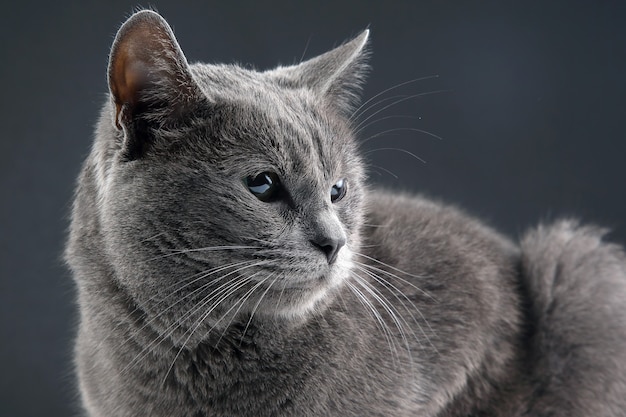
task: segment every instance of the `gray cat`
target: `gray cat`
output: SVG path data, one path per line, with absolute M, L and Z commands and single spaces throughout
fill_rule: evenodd
M 76 343 L 76 364 L 84 408 L 89 416 L 626 416 L 626 256 L 618 246 L 603 242 L 603 231 L 567 220 L 529 232 L 517 245 L 453 207 L 419 198 L 368 188 L 352 120 L 366 67 L 368 31 L 334 50 L 300 64 L 258 72 L 231 65 L 188 64 L 167 22 L 150 10 L 134 14 L 121 28 L 112 47 L 108 72 L 110 99 L 103 109 L 92 150 L 79 179 L 66 255 L 78 288 L 80 327 Z

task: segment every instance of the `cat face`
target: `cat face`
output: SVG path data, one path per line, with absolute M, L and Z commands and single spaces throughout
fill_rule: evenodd
M 353 250 L 358 250 L 363 201 L 363 168 L 353 139 L 348 118 L 359 81 L 364 70 L 363 51 L 367 33 L 326 54 L 296 66 L 258 72 L 234 66 L 188 65 L 167 23 L 154 12 L 141 12 L 132 17 L 120 30 L 112 50 L 109 71 L 111 99 L 99 127 L 97 144 L 99 208 L 108 253 L 112 258 L 119 283 L 146 314 L 152 326 L 180 343 L 197 343 L 214 329 L 224 329 L 234 318 L 244 316 L 296 318 L 322 306 L 349 275 Z

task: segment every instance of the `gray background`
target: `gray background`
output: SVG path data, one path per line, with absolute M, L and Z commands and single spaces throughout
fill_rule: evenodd
M 569 214 L 613 228 L 611 239 L 626 243 L 626 199 L 623 184 L 626 177 L 624 124 L 626 113 L 626 2 L 537 1 L 485 3 L 427 1 L 366 3 L 357 1 L 276 2 L 264 5 L 257 1 L 189 3 L 157 0 L 152 4 L 170 21 L 189 60 L 252 63 L 261 70 L 280 63 L 289 64 L 322 52 L 369 26 L 372 30 L 373 70 L 365 91 L 366 98 L 406 80 L 437 74 L 438 78 L 410 84 L 393 91 L 385 96 L 425 93 L 445 89 L 390 108 L 374 117 L 411 116 L 383 119 L 362 133 L 362 138 L 390 129 L 404 127 L 426 130 L 440 136 L 441 140 L 412 131 L 396 131 L 363 143 L 372 164 L 372 181 L 401 189 L 423 192 L 460 205 L 515 238 L 530 224 Z M 72 282 L 60 259 L 74 182 L 91 142 L 92 129 L 107 89 L 105 78 L 108 49 L 118 26 L 137 3 L 85 1 L 73 4 L 15 2 L 3 8 L 0 25 L 1 56 L 0 235 L 0 416 L 68 416 L 77 411 L 71 364 L 71 343 L 76 321 Z M 401 148 L 427 161 L 423 164 L 405 152 L 378 148 Z

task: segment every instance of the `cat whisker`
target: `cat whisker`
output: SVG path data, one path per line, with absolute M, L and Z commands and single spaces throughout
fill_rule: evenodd
M 184 280 L 183 278 L 182 282 L 176 282 L 165 289 L 168 290 L 179 285 L 183 282 L 188 281 L 170 293 L 173 294 L 184 289 L 197 282 L 210 276 L 234 267 L 241 267 L 211 281 L 211 283 L 215 283 L 225 278 L 250 267 L 254 267 L 262 264 L 255 260 L 247 260 L 244 261 L 216 267 L 208 270 L 197 273 Z M 148 301 L 153 301 L 159 296 L 157 295 L 148 299 Z M 158 305 L 167 300 L 163 297 L 157 304 Z
M 165 232 L 161 232 L 149 237 L 144 239 L 140 241 L 140 243 L 144 243 L 151 240 L 156 238 L 165 234 Z
M 384 116 L 369 122 L 354 132 L 355 136 L 357 136 L 366 129 L 371 126 L 385 120 L 392 119 L 404 119 L 421 120 L 421 117 L 417 116 L 403 115 L 390 115 L 388 116 Z
M 311 36 L 310 34 L 305 45 L 304 49 L 300 58 L 299 63 L 302 63 L 303 61 L 309 46 L 309 44 L 311 40 Z
M 353 261 L 354 263 L 363 267 L 383 274 L 406 284 L 410 286 L 435 302 L 438 302 L 431 294 L 424 290 L 420 288 L 411 282 L 397 275 L 383 269 L 364 263 Z M 416 278 L 422 279 L 425 277 L 415 275 L 405 272 L 399 269 L 398 272 Z M 376 261 L 383 265 L 395 270 L 397 269 L 390 266 L 384 263 L 371 258 L 372 261 Z M 366 255 L 355 253 L 357 255 L 362 256 L 368 258 Z
M 345 299 L 343 296 L 342 291 L 338 291 L 337 294 L 340 300 L 344 310 L 346 312 L 350 311 L 347 306 Z
M 202 271 L 182 280 L 182 282 L 189 281 L 179 288 L 175 289 L 171 294 L 173 294 L 213 274 L 226 270 L 230 268 L 252 263 L 254 263 L 254 260 L 242 261 L 244 262 L 235 263 L 218 267 L 208 270 Z M 203 289 L 212 284 L 224 278 L 223 276 L 206 284 L 184 297 L 184 299 L 196 292 Z M 158 317 L 158 316 L 146 323 L 138 330 L 140 331 L 144 329 Z M 136 306 L 133 310 L 129 312 L 129 316 L 134 314 L 140 310 L 140 306 Z M 161 295 L 157 294 L 146 300 L 149 302 L 156 300 Z M 164 289 L 168 290 L 181 284 L 181 282 L 175 282 L 175 283 Z M 156 303 L 157 307 L 164 302 L 167 302 L 166 298 L 162 297 L 162 299 Z M 108 339 L 105 338 L 100 341 L 96 349 L 99 349 L 103 343 Z M 126 322 L 121 321 L 114 327 L 117 329 Z M 172 305 L 158 315 L 159 316 L 174 306 Z M 176 304 L 183 300 L 179 300 Z
M 192 252 L 211 251 L 220 250 L 224 250 L 255 249 L 262 249 L 256 246 L 236 245 L 229 245 L 227 246 L 214 246 L 208 247 L 194 248 L 178 250 L 173 250 L 172 254 L 180 254 Z
M 235 318 L 243 306 L 256 289 L 260 287 L 263 284 L 270 278 L 272 274 L 269 275 L 269 276 L 258 282 L 250 289 L 229 309 L 224 313 L 220 319 L 216 321 L 216 322 L 209 331 L 209 334 L 236 306 L 237 309 L 225 327 L 216 343 L 215 347 L 217 347 Z M 240 339 L 240 345 L 242 342 L 244 337 L 250 323 L 252 319 L 254 312 L 260 303 L 262 297 L 261 297 L 253 310 L 250 318 Z M 266 290 L 263 295 L 265 295 L 271 286 L 271 283 Z
M 356 119 L 369 110 L 372 106 L 365 108 L 365 107 L 374 100 L 389 92 L 404 86 L 421 81 L 437 78 L 440 76 L 436 74 L 433 75 L 415 78 L 395 85 L 384 90 L 378 93 L 361 104 L 353 113 L 349 120 L 352 121 Z
M 391 171 L 381 166 L 372 164 L 369 164 L 369 166 L 375 169 L 379 169 L 382 170 L 388 174 L 392 176 L 396 179 L 400 178 L 399 177 Z M 381 174 L 379 173 L 379 175 L 383 175 Z
M 420 293 L 432 300 L 433 302 L 438 303 L 438 300 L 426 291 L 418 287 L 414 284 L 409 281 L 389 272 L 379 268 L 367 264 L 354 261 L 355 265 L 359 268 L 365 268 L 373 271 L 372 273 L 382 279 L 381 275 L 376 275 L 375 272 L 381 273 L 412 287 Z M 429 321 L 424 317 L 420 310 L 416 308 L 416 310 L 425 323 L 429 329 L 431 335 L 437 336 L 437 335 L 430 325 Z M 420 329 L 431 345 L 433 347 L 437 350 L 430 340 L 430 339 L 423 330 L 420 325 Z M 406 296 L 402 291 L 398 290 L 402 295 L 406 297 Z M 390 285 L 392 285 L 388 280 L 383 280 Z M 373 258 L 370 258 L 373 260 L 383 264 L 382 262 L 378 261 Z
M 247 282 L 252 280 L 252 278 L 260 273 L 260 271 L 248 277 L 244 277 L 238 276 L 239 279 L 235 282 L 231 281 L 223 283 L 206 296 L 203 299 L 195 308 L 191 310 L 178 321 L 181 322 L 194 314 L 214 299 L 221 296 L 225 293 L 228 293 L 227 297 L 231 295 L 230 290 L 239 282 L 240 284 L 242 277 Z M 240 268 L 236 271 L 233 271 L 226 275 L 231 275 L 234 273 L 239 272 L 250 267 L 258 266 L 263 264 L 263 262 L 257 262 L 259 263 Z M 223 299 L 209 309 L 209 313 L 213 311 L 214 309 Z M 227 276 L 223 276 L 207 284 L 213 284 L 213 282 L 221 280 Z M 239 288 L 238 286 L 235 290 Z
M 229 287 L 229 289 L 223 292 L 227 293 L 211 306 L 203 318 L 201 319 L 193 330 L 192 333 L 196 331 L 199 326 L 208 316 L 211 312 L 215 310 L 218 306 L 246 284 L 254 281 L 253 278 L 260 273 L 260 271 L 253 274 L 245 279 L 245 282 L 241 283 L 241 285 L 233 286 Z M 214 323 L 207 333 L 208 334 L 213 330 L 234 307 L 231 307 Z M 249 289 L 244 295 L 249 293 L 250 291 Z M 209 303 L 207 301 L 203 306 Z M 255 288 L 258 283 L 253 286 Z M 223 294 L 219 294 L 220 296 Z M 212 297 L 212 299 L 216 297 Z
M 443 140 L 443 138 L 437 135 L 425 130 L 416 128 L 408 127 L 402 127 L 390 129 L 377 133 L 366 138 L 360 141 L 361 145 L 371 140 L 385 135 L 390 133 L 402 131 L 408 131 L 422 133 L 440 140 Z
M 398 358 L 398 352 L 396 348 L 396 342 L 387 325 L 378 311 L 364 294 L 355 286 L 350 282 L 346 280 L 345 284 L 356 296 L 358 301 L 364 308 L 373 317 L 380 327 L 387 342 L 394 365 L 395 363 L 395 358 Z
M 165 288 L 166 292 L 172 288 L 184 284 L 170 293 L 170 294 L 174 294 L 177 292 L 182 290 L 191 285 L 216 273 L 224 271 L 230 268 L 256 263 L 256 260 L 248 260 L 244 261 L 220 266 L 214 268 L 196 273 L 189 277 L 176 282 Z M 225 277 L 226 277 L 238 272 L 247 267 L 245 267 L 233 271 L 211 282 L 217 282 Z M 161 295 L 157 294 L 147 299 L 148 302 L 154 301 Z M 168 300 L 163 296 L 160 301 L 157 302 L 156 306 Z M 141 308 L 137 307 L 130 313 L 133 314 Z M 249 265 L 253 267 L 257 265 Z
M 354 254 L 362 257 L 378 264 L 389 268 L 401 274 L 415 278 L 422 279 L 426 277 L 422 275 L 416 275 L 408 272 L 401 269 L 388 264 L 377 259 L 373 257 L 357 252 L 353 252 Z M 360 263 L 364 266 L 369 267 L 370 265 Z M 411 284 L 410 282 L 406 281 L 407 284 Z M 382 272 L 387 272 L 386 270 Z
M 395 100 L 406 98 L 410 96 L 409 94 L 398 94 L 379 99 L 379 100 L 372 103 L 366 108 L 363 111 L 358 117 L 365 115 L 369 111 L 385 103 Z M 358 125 L 354 127 L 355 134 L 361 131 L 362 127 L 362 121 L 360 121 Z
M 243 237 L 245 238 L 243 239 L 248 240 L 265 244 L 265 245 L 274 246 L 275 244 L 274 242 L 250 236 Z
M 405 326 L 412 334 L 421 346 L 421 344 L 415 334 L 402 315 L 398 312 L 381 292 L 356 273 L 351 276 L 360 286 L 376 300 L 387 313 L 398 330 L 406 348 L 407 354 L 409 357 L 411 363 L 413 363 L 412 358 L 410 345 L 406 335 Z
M 263 299 L 268 292 L 278 279 L 279 275 L 276 275 L 276 276 L 268 286 L 259 299 L 253 308 L 252 313 L 251 311 L 250 317 L 245 327 L 240 340 L 240 345 L 241 345 L 248 329 L 253 319 L 255 313 Z M 264 281 L 264 282 L 268 280 L 272 275 L 271 273 Z
M 191 309 L 176 321 L 170 325 L 138 354 L 122 371 L 122 373 L 133 368 L 133 366 L 141 361 L 149 353 L 152 348 L 157 346 L 172 336 L 174 333 L 182 324 L 186 320 L 216 298 L 236 287 L 233 291 L 236 291 L 237 285 L 241 284 L 242 287 L 249 278 L 239 277 L 239 279 L 226 282 L 203 298 L 195 307 Z M 203 287 L 208 288 L 209 283 Z M 210 310 L 206 316 L 208 316 L 212 310 Z M 203 318 L 200 323 L 205 319 Z M 185 334 L 189 331 L 188 329 Z
M 422 334 L 430 345 L 436 351 L 438 351 L 436 347 L 432 342 L 427 334 L 411 310 L 402 299 L 403 298 L 410 304 L 413 310 L 417 312 L 420 317 L 430 330 L 431 334 L 435 334 L 428 321 L 417 306 L 413 302 L 403 291 L 385 279 L 357 264 L 356 268 L 382 285 L 391 293 L 392 293 L 405 310 L 411 317 L 419 329 Z M 420 346 L 422 346 L 420 339 L 413 333 Z M 403 297 L 401 298 L 397 295 L 399 294 Z
M 188 311 L 175 322 L 170 325 L 145 348 L 139 354 L 136 359 L 132 361 L 124 368 L 123 372 L 128 368 L 132 368 L 135 362 L 148 354 L 149 350 L 163 342 L 173 335 L 177 328 L 181 326 L 183 322 L 203 308 L 217 297 L 221 297 L 224 293 L 228 293 L 226 297 L 231 295 L 231 290 L 235 291 L 246 283 L 250 278 L 243 277 L 239 276 L 237 279 L 223 283 L 218 287 L 214 289 L 197 303 L 196 306 Z M 205 284 L 198 290 L 204 290 L 215 284 L 215 282 L 226 278 L 223 276 Z M 232 271 L 226 275 L 231 275 L 244 269 L 262 264 L 261 262 L 240 268 L 236 271 Z M 211 307 L 204 318 L 200 320 L 200 324 L 213 310 Z M 151 321 L 156 320 L 155 316 Z M 142 328 L 146 326 L 145 323 Z
M 224 328 L 218 340 L 215 345 L 216 349 L 218 347 L 219 343 L 225 335 L 228 329 L 243 307 L 247 301 L 254 292 L 258 288 L 266 282 L 272 274 L 263 279 L 258 282 L 251 288 L 235 303 L 231 306 L 213 326 L 209 331 L 210 332 L 236 307 L 238 308 L 231 317 L 231 318 Z M 243 340 L 243 335 L 242 338 L 240 342 Z M 247 325 L 246 328 L 247 331 Z
M 256 263 L 251 265 L 247 265 L 232 271 L 208 282 L 189 293 L 183 296 L 178 298 L 178 300 L 171 304 L 161 311 L 151 319 L 143 324 L 139 331 L 143 330 L 149 325 L 156 321 L 160 317 L 165 314 L 174 307 L 189 298 L 202 291 L 214 285 L 228 277 L 238 273 L 241 271 L 251 267 L 259 266 L 260 263 Z M 198 281 L 216 273 L 227 269 L 233 266 L 216 268 L 187 283 L 171 293 L 174 294 L 179 291 Z M 168 300 L 165 297 L 154 306 L 157 307 Z M 253 262 L 251 260 L 244 263 Z M 152 297 L 153 300 L 156 297 Z M 220 288 L 219 286 L 216 291 Z
M 193 327 L 191 327 L 184 333 L 183 337 L 188 333 L 187 337 L 182 344 L 166 373 L 163 380 L 163 385 L 165 382 L 169 374 L 172 370 L 177 360 L 185 348 L 190 339 L 200 326 L 221 303 L 249 282 L 252 281 L 252 277 L 259 273 L 256 273 L 249 277 L 244 278 L 237 283 L 230 286 L 224 296 L 210 307 L 200 318 Z M 203 302 L 200 308 L 202 308 L 211 301 Z M 217 324 L 217 321 L 209 331 L 209 334 Z
M 260 247 L 254 246 L 232 245 L 230 246 L 217 246 L 198 248 L 194 248 L 178 250 L 174 250 L 170 253 L 151 258 L 147 260 L 148 262 L 157 260 L 177 255 L 190 253 L 197 252 L 206 252 L 226 250 L 232 250 L 255 249 L 263 249 Z
M 405 149 L 399 148 L 394 148 L 388 147 L 390 148 L 385 147 L 387 148 L 378 148 L 365 152 L 366 155 L 374 152 L 381 151 L 386 151 L 390 150 L 405 153 L 411 156 L 419 161 L 423 163 L 427 162 L 421 158 L 413 153 Z
M 287 279 L 284 279 L 284 282 L 280 293 L 278 299 L 276 303 L 275 309 L 274 311 L 275 315 L 278 315 L 278 308 L 280 307 L 280 303 L 282 299 L 284 293 L 286 289 L 286 287 L 289 282 Z
M 363 248 L 375 248 L 380 247 L 383 245 L 379 244 L 361 244 L 360 247 Z
M 429 95 L 438 94 L 444 92 L 448 92 L 451 90 L 442 89 L 434 90 L 417 94 L 410 95 L 406 96 L 398 96 L 397 100 L 377 110 L 366 117 L 354 127 L 354 131 L 359 131 L 367 121 L 372 119 L 373 117 L 382 112 L 403 102 L 413 99 Z
M 376 228 L 380 228 L 387 227 L 390 225 L 386 224 L 376 224 L 362 223 L 362 226 Z

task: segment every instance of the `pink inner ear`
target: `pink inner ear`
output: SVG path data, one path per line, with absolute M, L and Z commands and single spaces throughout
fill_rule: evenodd
M 110 90 L 116 106 L 115 122 L 117 128 L 121 128 L 119 121 L 119 116 L 124 104 L 132 101 L 135 95 L 136 94 L 129 91 L 128 80 L 127 82 L 128 76 L 126 69 L 128 59 L 126 47 L 123 51 L 119 48 L 112 57 L 109 72 L 109 82 Z
M 151 73 L 151 66 L 155 65 L 158 56 L 167 54 L 166 48 L 177 49 L 176 39 L 170 39 L 173 35 L 169 33 L 167 25 L 159 16 L 151 12 L 140 12 L 128 20 L 121 28 L 114 43 L 109 65 L 109 86 L 116 108 L 115 120 L 116 126 L 120 129 L 120 114 L 125 106 L 135 106 L 140 99 L 140 92 L 150 83 L 148 78 Z
M 137 56 L 129 56 L 128 51 L 129 47 L 115 64 L 115 78 L 112 82 L 113 91 L 118 114 L 124 104 L 128 104 L 132 106 L 136 104 L 138 100 L 139 91 L 146 86 L 148 80 L 147 78 L 148 64 L 144 62 Z
M 146 89 L 154 89 L 160 96 L 169 97 L 173 100 L 179 99 L 183 95 L 188 97 L 196 94 L 195 84 L 188 67 L 187 62 L 169 26 L 158 14 L 148 11 L 144 11 L 136 14 L 123 24 L 118 33 L 114 42 L 109 63 L 109 87 L 116 108 L 115 123 L 118 128 L 126 122 L 125 117 L 133 117 L 134 111 L 129 111 L 139 105 L 141 100 L 149 100 L 150 94 L 143 94 Z
M 148 69 L 146 64 L 142 61 L 138 59 L 134 59 L 127 63 L 125 70 L 125 87 L 128 95 L 128 102 L 135 103 L 137 98 L 137 92 L 147 85 L 147 73 Z
M 146 53 L 142 53 L 142 48 L 149 50 L 156 42 L 154 42 L 156 36 L 160 36 L 158 30 L 153 33 L 147 28 L 140 27 L 135 26 L 126 31 L 114 46 L 111 57 L 109 78 L 110 88 L 115 101 L 116 109 L 115 121 L 118 128 L 120 128 L 119 115 L 125 105 L 134 106 L 137 102 L 139 98 L 139 93 L 141 89 L 146 87 L 150 63 L 144 61 L 151 58 Z

